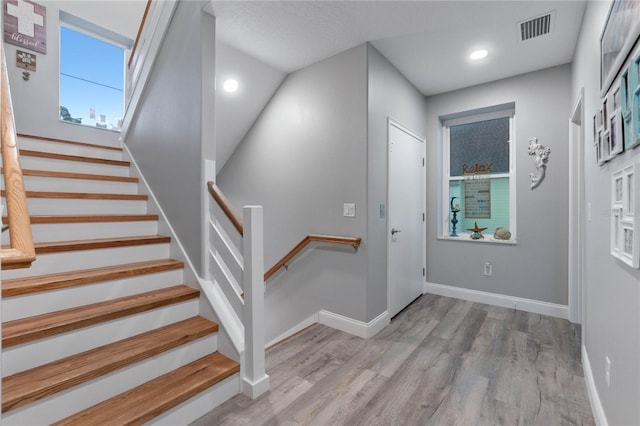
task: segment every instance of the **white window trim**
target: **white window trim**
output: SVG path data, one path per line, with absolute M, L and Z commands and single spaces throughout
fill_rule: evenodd
M 60 9 L 59 14 L 58 36 L 59 46 L 58 71 L 58 79 L 60 79 L 62 42 L 61 32 L 63 27 L 101 41 L 123 49 L 123 67 L 122 71 L 123 75 L 122 102 L 122 121 L 126 112 L 125 96 L 127 51 L 131 49 L 133 44 L 133 40 L 70 14 Z M 106 128 L 80 123 L 75 123 L 63 120 L 58 115 L 58 122 L 67 125 L 73 125 L 103 131 L 121 133 L 121 127 Z M 61 86 L 59 83 L 58 88 L 58 102 L 60 105 L 61 91 Z
M 517 244 L 516 209 L 516 161 L 515 110 L 512 106 L 499 110 L 494 110 L 484 113 L 475 113 L 442 121 L 442 173 L 440 177 L 442 194 L 441 206 L 442 216 L 441 231 L 438 238 L 443 240 L 479 243 Z M 509 177 L 509 207 L 510 231 L 512 235 L 510 240 L 500 240 L 493 238 L 493 232 L 484 235 L 484 239 L 476 240 L 470 239 L 470 233 L 457 230 L 458 237 L 449 236 L 450 213 L 449 182 L 457 180 L 469 180 L 483 177 L 483 175 L 450 177 L 450 126 L 505 117 L 509 117 L 509 173 L 494 174 L 490 178 Z

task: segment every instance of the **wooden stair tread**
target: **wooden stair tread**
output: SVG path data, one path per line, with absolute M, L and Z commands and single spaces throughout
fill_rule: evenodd
M 114 194 L 92 193 L 66 192 L 40 191 L 25 191 L 27 198 L 43 198 L 66 199 L 89 199 L 112 200 L 140 200 L 145 201 L 148 199 L 148 195 L 138 194 Z M 6 196 L 5 189 L 0 192 L 0 196 Z
M 164 375 L 60 421 L 53 424 L 58 426 L 67 425 L 118 425 L 141 424 L 148 421 L 236 373 L 239 372 L 239 365 L 234 361 L 217 352 L 215 352 Z
M 23 176 L 36 176 L 40 177 L 63 178 L 93 180 L 115 181 L 122 182 L 136 183 L 140 180 L 136 177 L 94 174 L 68 172 L 41 170 L 27 169 L 23 169 Z
M 101 145 L 75 141 L 39 136 L 19 133 L 16 135 L 20 138 L 25 138 L 59 143 L 75 145 L 81 146 L 101 149 L 112 150 L 121 152 L 124 150 L 119 147 L 114 147 Z
M 44 242 L 38 242 L 34 244 L 36 255 L 43 254 L 84 250 L 112 248 L 156 244 L 169 243 L 171 237 L 159 235 L 150 235 L 148 236 L 139 236 L 121 237 L 94 239 Z
M 9 297 L 87 284 L 154 273 L 184 268 L 184 262 L 172 259 L 157 260 L 80 270 L 36 276 L 11 279 L 3 279 L 2 284 L 2 297 Z
M 30 216 L 30 224 L 76 223 L 118 222 L 157 221 L 160 216 L 154 214 L 124 215 L 114 214 L 109 215 L 44 215 Z M 7 223 L 7 218 L 5 215 L 2 219 L 3 223 Z
M 180 285 L 166 288 L 77 307 L 16 320 L 4 322 L 2 330 L 2 344 L 5 348 L 95 324 L 119 318 L 196 298 L 199 296 L 199 291 L 184 285 Z
M 62 154 L 47 152 L 20 149 L 20 155 L 23 156 L 61 160 L 81 162 L 118 166 L 129 167 L 131 163 L 127 161 L 106 159 L 95 157 L 91 157 Z
M 194 317 L 159 328 L 74 355 L 28 370 L 11 375 L 2 379 L 2 413 L 96 378 L 116 370 L 154 356 L 218 331 L 218 324 L 201 317 Z

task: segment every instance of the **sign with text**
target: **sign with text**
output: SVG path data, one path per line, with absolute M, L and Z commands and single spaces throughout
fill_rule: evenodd
M 465 196 L 465 219 L 491 219 L 490 179 L 473 179 L 465 181 L 464 186 Z
M 4 38 L 5 42 L 27 49 L 46 54 L 46 8 L 29 0 L 3 0 L 4 18 Z

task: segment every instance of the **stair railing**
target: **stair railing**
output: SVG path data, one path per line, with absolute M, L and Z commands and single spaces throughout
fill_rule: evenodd
M 126 67 L 125 90 L 125 102 L 126 108 L 121 132 L 124 141 L 130 122 L 135 114 L 140 99 L 147 83 L 166 33 L 179 0 L 169 0 L 157 1 L 147 0 L 146 6 L 132 50 Z
M 245 387 L 245 394 L 255 397 L 268 389 L 268 384 L 255 385 L 266 377 L 264 363 L 264 298 L 265 282 L 303 250 L 308 245 L 313 242 L 350 245 L 357 249 L 361 243 L 361 238 L 309 234 L 305 237 L 290 251 L 264 274 L 264 267 L 262 206 L 244 206 L 242 218 L 237 214 L 221 190 L 212 182 L 207 182 L 207 187 L 211 197 L 209 205 L 209 225 L 208 265 L 212 279 L 217 283 L 238 317 L 242 319 L 244 327 L 245 357 L 245 373 L 243 377 L 244 382 L 250 386 Z
M 220 289 L 230 304 L 237 318 L 242 322 L 244 351 L 241 355 L 241 373 L 243 392 L 253 399 L 269 390 L 269 377 L 266 373 L 264 339 L 265 341 L 264 312 L 264 279 L 263 210 L 261 206 L 244 206 L 242 219 L 235 213 L 222 193 L 213 182 L 208 182 L 208 189 L 216 203 L 210 201 L 208 224 L 209 237 L 207 262 L 211 279 Z M 229 219 L 238 233 L 242 237 L 241 241 L 234 241 L 225 230 L 225 227 L 221 220 Z M 215 207 L 223 209 L 221 214 Z
M 263 278 L 266 283 L 282 267 L 288 268 L 288 264 L 292 259 L 306 248 L 306 246 L 314 242 L 345 245 L 349 245 L 357 249 L 361 244 L 361 238 L 357 237 L 350 237 L 312 234 L 306 236 L 264 274 Z M 209 192 L 218 205 L 222 212 L 241 236 L 243 235 L 243 223 L 238 214 L 234 211 L 226 197 L 217 186 L 212 182 L 208 182 L 208 188 Z
M 357 238 L 336 236 L 310 234 L 305 237 L 288 253 L 264 274 L 264 280 L 266 281 L 274 275 L 282 267 L 288 268 L 287 263 L 304 249 L 308 245 L 313 242 L 328 243 L 350 245 L 357 249 L 361 243 L 361 238 Z
M 0 42 L 1 62 L 1 136 L 2 172 L 4 176 L 6 204 L 10 237 L 10 248 L 2 248 L 1 255 L 2 269 L 29 268 L 35 259 L 35 251 L 33 241 L 21 166 L 19 160 L 19 151 L 17 147 L 17 141 L 4 48 Z

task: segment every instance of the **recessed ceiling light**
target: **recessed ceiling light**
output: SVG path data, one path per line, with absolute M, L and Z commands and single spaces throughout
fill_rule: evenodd
M 234 79 L 227 79 L 223 84 L 223 88 L 226 92 L 233 93 L 233 92 L 238 91 L 237 90 L 239 86 L 238 81 Z
M 488 55 L 488 51 L 485 49 L 480 49 L 475 51 L 470 54 L 470 59 L 475 60 L 483 59 L 484 58 Z

